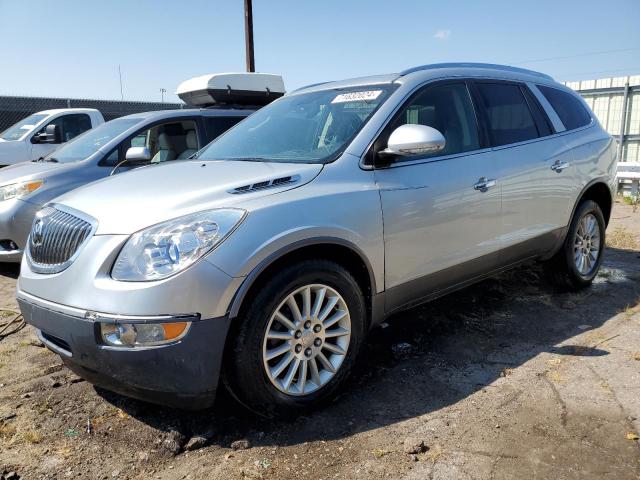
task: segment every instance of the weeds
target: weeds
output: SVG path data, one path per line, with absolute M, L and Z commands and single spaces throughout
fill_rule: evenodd
M 16 431 L 15 427 L 11 424 L 4 422 L 0 422 L 0 439 L 7 441 L 11 440 L 15 434 Z
M 389 453 L 388 451 L 377 448 L 372 451 L 373 456 L 377 459 L 379 459 L 383 457 Z
M 51 411 L 51 406 L 50 408 L 49 402 L 53 394 L 53 392 L 51 392 L 47 397 L 44 402 L 40 404 L 36 407 L 36 411 L 40 414 L 42 414 L 46 412 Z
M 633 195 L 626 195 L 622 196 L 624 203 L 633 207 L 633 212 L 637 212 L 638 205 L 640 205 L 640 194 L 637 194 Z
M 68 441 L 64 441 L 66 442 L 57 450 L 58 455 L 62 456 L 63 458 L 67 458 L 71 456 L 73 452 L 73 447 Z
M 443 448 L 439 445 L 436 445 L 428 451 L 426 455 L 427 459 L 429 460 L 434 464 L 443 456 L 445 452 L 444 452 Z
M 22 438 L 27 442 L 33 444 L 38 444 L 42 442 L 44 438 L 43 435 L 38 432 L 34 430 L 31 430 L 26 432 L 22 433 Z
M 607 234 L 606 242 L 609 247 L 628 250 L 633 250 L 637 248 L 637 242 L 633 234 L 624 228 L 618 227 L 612 231 Z

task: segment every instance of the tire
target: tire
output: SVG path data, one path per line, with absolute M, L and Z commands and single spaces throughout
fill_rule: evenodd
M 223 382 L 234 397 L 251 410 L 266 417 L 294 416 L 320 406 L 331 400 L 345 383 L 357 360 L 366 335 L 366 308 L 363 294 L 355 279 L 345 268 L 333 262 L 319 259 L 299 262 L 286 267 L 269 278 L 243 311 L 229 339 L 223 370 Z M 290 307 L 291 295 L 300 312 L 301 321 L 297 323 L 294 308 Z M 330 371 L 319 355 L 329 362 L 335 373 Z M 285 326 L 277 312 L 290 322 Z M 285 352 L 270 359 L 268 358 L 281 350 Z M 334 306 L 329 305 L 338 297 Z M 266 339 L 268 329 L 271 335 Z M 291 356 L 289 363 L 282 367 Z
M 575 291 L 590 286 L 598 272 L 602 261 L 605 244 L 605 220 L 599 205 L 591 200 L 584 200 L 577 208 L 570 225 L 564 242 L 560 250 L 546 264 L 548 274 L 553 283 L 562 289 Z M 578 254 L 585 249 L 589 249 L 595 257 L 589 256 L 588 260 L 584 259 L 583 268 L 579 268 Z M 585 220 L 594 230 L 587 229 L 589 234 L 596 231 L 598 237 L 596 246 L 594 237 L 590 235 L 590 240 L 583 240 L 578 237 L 583 237 L 585 233 Z

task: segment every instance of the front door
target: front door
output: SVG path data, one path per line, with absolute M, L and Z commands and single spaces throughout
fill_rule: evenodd
M 60 146 L 61 144 L 71 140 L 82 133 L 92 128 L 91 120 L 88 114 L 82 113 L 76 114 L 66 114 L 55 118 L 46 124 L 32 135 L 31 146 L 31 160 L 36 160 L 50 153 Z M 45 132 L 47 126 L 54 125 L 56 126 L 57 137 L 54 143 L 34 143 L 33 138 L 41 133 Z
M 429 156 L 411 157 L 398 157 L 390 165 L 376 168 L 375 177 L 380 191 L 384 223 L 385 261 L 385 287 L 387 291 L 387 312 L 437 293 L 493 269 L 500 244 L 499 240 L 501 221 L 501 194 L 499 169 L 479 132 L 476 114 L 467 84 L 463 81 L 449 81 L 426 86 L 411 98 L 377 141 L 373 148 L 384 147 L 389 134 L 398 126 L 408 123 L 418 123 L 436 128 L 444 135 L 446 143 L 443 151 Z

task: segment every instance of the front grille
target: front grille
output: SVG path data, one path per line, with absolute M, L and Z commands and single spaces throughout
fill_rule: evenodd
M 49 206 L 40 210 L 34 220 L 28 242 L 28 258 L 34 271 L 42 273 L 56 273 L 68 267 L 78 249 L 91 234 L 93 227 L 92 223 L 66 212 Z

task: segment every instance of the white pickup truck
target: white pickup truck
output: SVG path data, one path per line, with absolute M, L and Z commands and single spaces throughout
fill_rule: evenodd
M 54 150 L 60 145 L 82 133 L 104 123 L 104 118 L 98 110 L 81 108 L 68 108 L 42 111 L 33 114 L 21 120 L 0 134 L 0 167 L 41 158 Z

